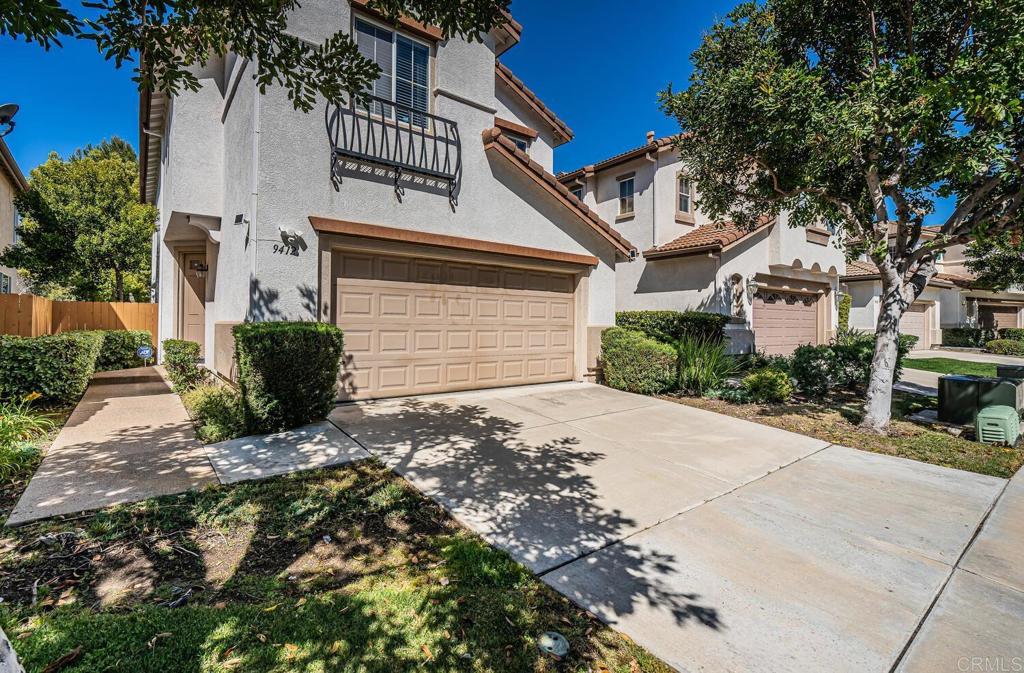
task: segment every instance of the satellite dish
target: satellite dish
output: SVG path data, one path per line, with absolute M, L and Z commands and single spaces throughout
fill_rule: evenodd
M 0 124 L 8 124 L 12 123 L 13 118 L 19 110 L 18 104 L 8 103 L 6 104 L 0 105 Z

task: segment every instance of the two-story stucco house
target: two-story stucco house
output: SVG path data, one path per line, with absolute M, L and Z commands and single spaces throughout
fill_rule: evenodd
M 657 139 L 649 132 L 643 145 L 591 165 L 559 175 L 559 180 L 590 208 L 637 246 L 640 252 L 634 262 L 618 264 L 616 275 L 616 305 L 619 310 L 700 310 L 733 316 L 727 329 L 733 352 L 763 351 L 773 354 L 788 354 L 802 343 L 825 343 L 836 331 L 838 280 L 845 270 L 844 252 L 833 244 L 828 230 L 791 228 L 784 217 L 765 221 L 752 231 L 742 230 L 730 223 L 712 222 L 695 207 L 699 187 L 689 177 L 669 137 Z
M 4 140 L 0 137 L 0 251 L 17 241 L 19 215 L 13 199 L 18 192 L 28 189 L 28 183 Z M 0 294 L 16 293 L 26 293 L 26 287 L 16 270 L 0 266 Z
M 965 245 L 951 246 L 941 255 L 937 264 L 938 272 L 901 320 L 901 332 L 919 337 L 916 349 L 925 349 L 942 344 L 942 330 L 947 328 L 966 327 L 979 327 L 989 329 L 1024 327 L 1024 289 L 1016 288 L 1005 291 L 992 291 L 975 286 L 973 274 L 965 267 Z M 877 324 L 882 291 L 878 272 L 874 264 L 865 259 L 848 263 L 846 273 L 841 280 L 843 291 L 851 295 L 850 327 L 873 331 Z M 925 231 L 921 234 L 924 239 L 934 235 L 934 231 Z
M 253 80 L 254 64 L 231 53 L 197 70 L 202 89 L 177 95 L 144 94 L 141 100 L 141 198 L 158 206 L 161 216 L 154 244 L 154 279 L 160 304 L 159 339 L 178 337 L 201 342 L 208 365 L 230 374 L 233 345 L 229 328 L 244 320 L 322 320 L 338 324 L 345 331 L 344 399 L 380 397 L 583 378 L 596 357 L 601 329 L 615 323 L 615 263 L 628 259 L 635 246 L 575 197 L 552 175 L 553 148 L 572 139 L 572 131 L 498 59 L 519 41 L 521 27 L 512 20 L 477 42 L 444 38 L 436 28 L 409 21 L 389 26 L 358 0 L 306 1 L 290 16 L 289 31 L 316 44 L 340 30 L 350 32 L 363 53 L 383 68 L 370 98 L 333 105 L 322 102 L 312 114 L 295 111 L 283 90 L 274 88 L 261 95 Z

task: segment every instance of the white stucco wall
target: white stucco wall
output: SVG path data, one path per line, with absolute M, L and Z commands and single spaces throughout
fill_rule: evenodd
M 530 143 L 528 154 L 549 172 L 553 172 L 554 148 L 554 135 L 548 124 L 522 102 L 521 98 L 512 93 L 500 84 L 495 86 L 494 99 L 494 105 L 497 117 L 520 124 L 538 132 L 538 137 Z
M 5 170 L 0 169 L 0 252 L 14 242 L 15 207 L 13 201 L 17 188 L 13 178 L 7 174 Z M 26 292 L 26 287 L 16 270 L 0 265 L 0 272 L 11 278 L 11 292 L 16 294 Z

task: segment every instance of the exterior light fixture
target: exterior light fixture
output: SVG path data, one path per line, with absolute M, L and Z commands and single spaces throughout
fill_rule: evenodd
M 4 137 L 13 131 L 15 126 L 13 119 L 19 109 L 18 105 L 10 103 L 0 105 L 0 137 Z
M 747 281 L 746 286 L 747 293 L 749 298 L 753 298 L 760 286 L 760 285 L 753 277 L 749 277 Z

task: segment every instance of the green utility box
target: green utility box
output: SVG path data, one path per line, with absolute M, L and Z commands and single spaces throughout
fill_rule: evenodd
M 961 375 L 951 375 L 939 377 L 939 420 L 950 424 L 967 425 L 974 423 L 979 409 L 991 406 L 1007 406 L 1019 412 L 1024 406 L 1024 379 L 982 377 Z
M 976 420 L 976 440 L 988 444 L 1004 444 L 1010 446 L 1015 445 L 1020 435 L 1020 418 L 1019 413 L 1016 409 L 1003 405 L 986 406 L 978 412 Z
M 997 377 L 1003 378 L 1020 379 L 1024 379 L 1024 365 L 997 365 Z
M 939 400 L 938 419 L 943 422 L 960 425 L 968 425 L 975 421 L 978 403 L 978 377 L 962 375 L 948 375 L 939 377 Z

